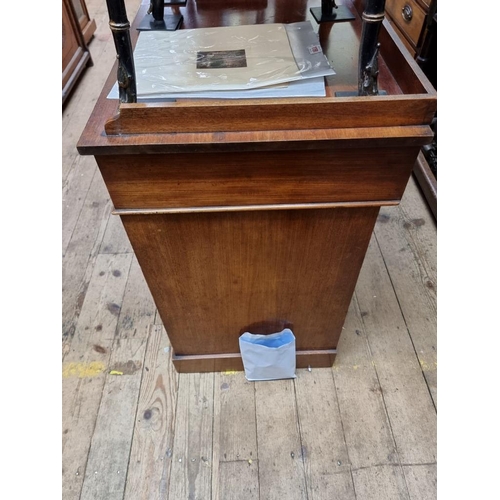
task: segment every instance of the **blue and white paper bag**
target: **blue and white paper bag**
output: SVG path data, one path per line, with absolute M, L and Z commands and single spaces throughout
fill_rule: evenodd
M 239 339 L 240 350 L 244 367 L 246 380 L 255 381 L 273 380 L 295 378 L 296 362 L 296 354 L 295 337 L 293 333 L 290 329 L 285 329 L 280 332 L 267 335 L 255 334 L 247 332 L 243 333 Z

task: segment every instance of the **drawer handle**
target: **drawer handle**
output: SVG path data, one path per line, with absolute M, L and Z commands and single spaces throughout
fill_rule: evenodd
M 405 21 L 410 22 L 413 16 L 413 11 L 411 6 L 407 4 L 402 8 L 402 16 Z

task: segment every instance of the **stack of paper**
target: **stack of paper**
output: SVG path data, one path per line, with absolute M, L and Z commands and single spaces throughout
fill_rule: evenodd
M 195 29 L 171 31 L 145 31 L 140 33 L 134 53 L 138 100 L 159 100 L 184 98 L 238 98 L 320 96 L 325 96 L 324 77 L 335 73 L 321 50 L 318 35 L 314 32 L 310 21 L 290 24 L 268 24 Z M 116 85 L 109 97 L 117 99 L 118 93 Z

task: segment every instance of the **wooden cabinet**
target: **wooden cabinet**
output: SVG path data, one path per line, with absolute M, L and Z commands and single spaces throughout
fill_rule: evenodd
M 436 68 L 436 58 L 437 6 L 437 0 L 386 0 L 386 16 L 389 21 L 410 53 L 417 61 L 435 87 L 437 87 Z
M 91 64 L 91 57 L 87 45 L 88 41 L 92 36 L 95 29 L 95 22 L 90 20 L 86 7 L 83 0 L 63 0 L 62 5 L 62 102 L 63 104 L 83 71 L 87 66 Z M 75 10 L 75 3 L 77 7 Z
M 385 8 L 386 12 L 386 17 L 411 55 L 417 62 L 431 82 L 437 90 L 437 0 L 387 0 Z M 432 145 L 420 154 L 414 168 L 414 173 L 434 215 L 437 219 L 437 136 Z
M 267 334 L 289 327 L 296 335 L 297 367 L 332 367 L 346 315 L 380 207 L 398 205 L 421 148 L 432 140 L 431 122 L 436 108 L 435 90 L 406 52 L 386 20 L 380 30 L 381 56 L 379 83 L 388 95 L 337 97 L 336 91 L 358 91 L 357 67 L 338 60 L 356 60 L 363 23 L 358 10 L 352 23 L 340 23 L 334 28 L 335 43 L 324 42 L 324 55 L 335 62 L 335 77 L 326 77 L 326 97 L 212 101 L 183 99 L 175 102 L 123 103 L 107 97 L 117 78 L 117 61 L 77 145 L 80 155 L 94 155 L 117 214 L 122 221 L 171 342 L 172 362 L 179 372 L 242 370 L 238 339 L 243 332 Z M 303 22 L 310 6 L 303 0 L 276 0 L 261 8 L 262 23 Z M 222 22 L 215 7 L 227 5 L 226 0 L 212 0 L 217 19 L 200 16 L 197 9 L 185 9 L 183 26 L 191 28 L 214 26 Z M 130 31 L 133 45 L 139 36 L 136 27 L 146 14 L 149 5 L 142 4 Z M 232 15 L 221 18 L 227 27 L 235 21 Z
M 71 0 L 77 20 L 78 22 L 86 44 L 89 43 L 96 29 L 96 25 L 95 20 L 91 19 L 89 15 L 87 7 L 84 0 Z
M 400 36 L 403 42 L 414 58 L 418 49 L 420 37 L 425 24 L 426 14 L 426 10 L 422 7 L 414 0 L 387 0 L 386 5 L 386 14 Z

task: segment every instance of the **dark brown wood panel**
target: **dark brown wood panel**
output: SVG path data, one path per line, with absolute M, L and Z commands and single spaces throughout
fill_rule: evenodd
M 239 351 L 238 338 L 241 332 L 255 324 L 286 322 L 297 336 L 297 350 L 320 350 L 336 348 L 357 278 L 379 209 L 374 207 L 351 209 L 298 210 L 170 215 L 145 215 L 123 216 L 122 220 L 147 281 L 176 354 L 181 355 L 235 353 Z
M 409 125 L 421 125 L 429 122 L 435 114 L 435 102 L 426 96 L 417 97 L 410 102 L 405 96 L 357 97 L 333 98 L 321 100 L 311 98 L 277 99 L 252 99 L 245 102 L 215 101 L 197 103 L 193 101 L 180 101 L 175 103 L 125 104 L 121 106 L 120 115 L 107 122 L 105 128 L 107 134 L 148 134 L 151 130 L 151 122 L 155 122 L 155 131 L 162 133 L 187 132 L 208 132 L 311 129 L 402 126 Z
M 420 148 L 416 146 L 408 148 L 371 148 L 356 150 L 320 150 L 313 153 L 306 151 L 278 151 L 195 155 L 197 154 L 114 156 L 97 157 L 99 166 L 116 209 L 215 206 L 240 206 L 256 204 L 303 203 L 318 203 L 356 201 L 400 200 Z

